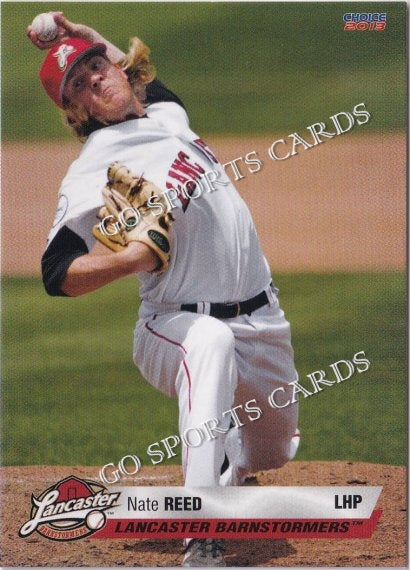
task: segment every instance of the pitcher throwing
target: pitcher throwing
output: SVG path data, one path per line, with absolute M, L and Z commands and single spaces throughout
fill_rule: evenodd
M 91 292 L 121 277 L 136 273 L 140 282 L 141 306 L 134 339 L 134 361 L 147 381 L 162 392 L 179 399 L 179 429 L 183 446 L 182 461 L 186 487 L 241 485 L 249 472 L 281 467 L 295 455 L 299 440 L 297 429 L 297 404 L 272 410 L 267 403 L 271 392 L 297 379 L 289 326 L 279 305 L 278 296 L 249 211 L 209 146 L 190 127 L 187 113 L 180 99 L 153 76 L 148 49 L 137 37 L 132 40 L 129 54 L 125 54 L 89 27 L 69 22 L 61 12 L 52 13 L 59 30 L 56 39 L 42 43 L 29 25 L 27 32 L 31 42 L 39 48 L 49 50 L 39 73 L 42 84 L 54 103 L 64 111 L 68 124 L 85 143 L 61 184 L 57 213 L 42 260 L 43 281 L 48 294 L 73 297 Z M 222 544 L 213 537 L 187 540 L 184 566 L 225 566 Z M 115 252 L 107 255 L 91 254 L 96 238 Z

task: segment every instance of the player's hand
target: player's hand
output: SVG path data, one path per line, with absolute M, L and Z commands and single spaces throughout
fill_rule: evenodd
M 26 31 L 27 36 L 34 45 L 41 50 L 50 49 L 62 41 L 71 38 L 80 38 L 92 42 L 94 41 L 95 31 L 91 28 L 82 24 L 78 24 L 71 22 L 65 17 L 63 12 L 50 12 L 58 26 L 58 34 L 53 40 L 46 42 L 40 41 L 30 24 Z

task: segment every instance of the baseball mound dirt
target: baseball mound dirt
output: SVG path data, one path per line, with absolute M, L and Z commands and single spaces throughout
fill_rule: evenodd
M 379 485 L 383 488 L 377 507 L 384 511 L 371 539 L 285 539 L 255 539 L 231 540 L 227 542 L 226 561 L 228 566 L 283 567 L 406 567 L 406 467 L 345 462 L 309 462 L 295 461 L 276 471 L 263 471 L 256 474 L 249 484 L 286 486 L 309 485 Z M 3 494 L 2 566 L 97 567 L 174 567 L 180 565 L 182 558 L 182 540 L 127 539 L 103 540 L 86 539 L 70 542 L 53 542 L 35 533 L 24 539 L 18 537 L 18 529 L 29 519 L 31 495 L 38 495 L 53 484 L 70 475 L 98 481 L 98 467 L 77 467 L 30 466 L 2 468 Z M 135 481 L 123 481 L 124 485 L 169 486 L 182 484 L 180 467 L 144 467 Z

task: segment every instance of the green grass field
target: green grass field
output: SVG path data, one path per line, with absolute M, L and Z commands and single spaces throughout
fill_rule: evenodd
M 72 299 L 47 297 L 38 278 L 4 278 L 3 287 L 3 464 L 8 465 L 46 464 L 75 465 L 103 465 L 130 453 L 138 455 L 144 465 L 150 464 L 145 452 L 147 445 L 177 432 L 177 407 L 175 402 L 155 391 L 141 378 L 131 359 L 133 329 L 138 307 L 138 287 L 133 278 L 127 278 L 82 298 Z M 280 289 L 281 303 L 292 325 L 296 362 L 302 384 L 308 387 L 307 374 L 320 369 L 331 372 L 328 365 L 342 359 L 351 359 L 355 353 L 364 350 L 371 363 L 370 369 L 301 402 L 300 426 L 303 436 L 298 460 L 352 460 L 399 465 L 406 463 L 406 412 L 407 392 L 406 369 L 406 281 L 403 273 L 348 274 L 336 273 L 331 275 L 312 274 L 278 275 L 275 280 Z
M 315 122 L 328 120 L 331 115 L 343 111 L 351 111 L 356 104 L 364 101 L 372 117 L 365 130 L 406 128 L 406 2 L 302 2 L 142 2 L 67 2 L 61 3 L 3 2 L 1 6 L 2 24 L 2 138 L 8 140 L 69 137 L 57 111 L 44 93 L 37 75 L 45 54 L 32 47 L 25 35 L 26 27 L 37 13 L 60 9 L 72 20 L 90 25 L 127 52 L 130 37 L 138 35 L 150 46 L 159 77 L 182 98 L 187 107 L 194 130 L 205 133 L 283 133 L 299 132 Z M 356 12 L 387 12 L 387 28 L 381 32 L 344 32 L 343 13 Z

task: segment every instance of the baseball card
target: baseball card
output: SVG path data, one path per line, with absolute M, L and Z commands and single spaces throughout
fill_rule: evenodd
M 407 567 L 407 218 L 407 6 L 405 2 L 1 2 L 2 99 L 2 374 L 1 559 L 2 567 Z

